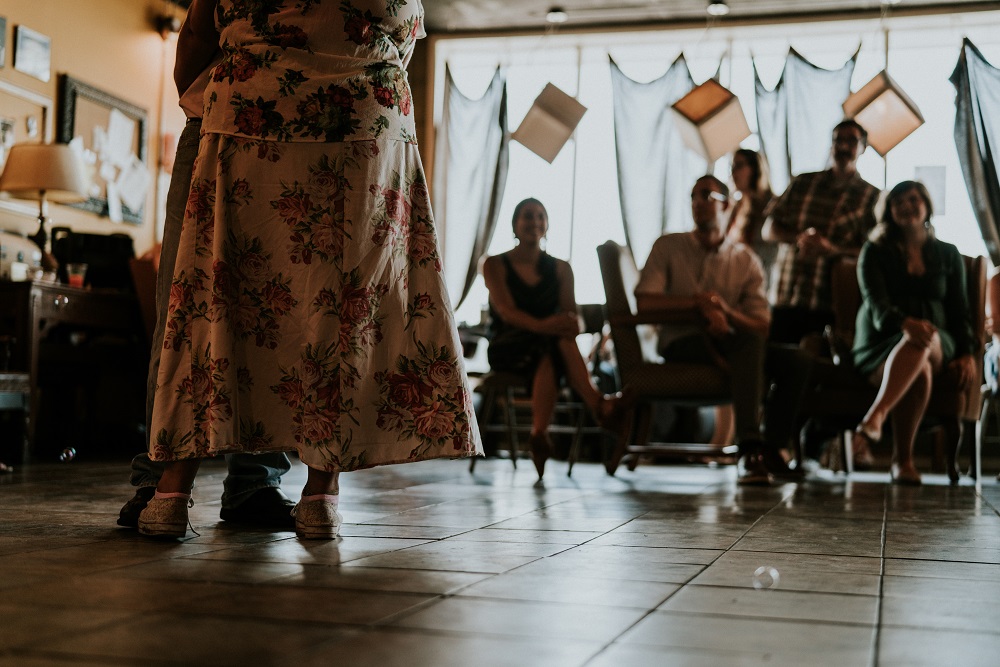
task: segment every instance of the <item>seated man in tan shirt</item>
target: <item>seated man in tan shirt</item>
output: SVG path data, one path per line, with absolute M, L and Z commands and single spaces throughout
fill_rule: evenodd
M 695 228 L 689 232 L 666 234 L 655 242 L 635 290 L 638 311 L 695 311 L 705 320 L 703 324 L 661 326 L 658 348 L 664 359 L 700 363 L 719 363 L 727 368 L 731 376 L 737 440 L 740 448 L 739 483 L 744 484 L 769 484 L 772 480 L 772 472 L 787 472 L 787 468 L 770 470 L 767 465 L 774 460 L 772 467 L 784 465 L 777 451 L 787 433 L 777 434 L 784 426 L 794 423 L 794 405 L 781 405 L 779 418 L 771 419 L 774 433 L 765 443 L 761 437 L 761 410 L 765 389 L 765 354 L 772 354 L 766 344 L 770 322 L 770 312 L 766 298 L 764 272 L 759 258 L 746 246 L 726 238 L 725 229 L 730 200 L 728 187 L 714 176 L 707 175 L 698 179 L 692 191 L 692 212 Z M 775 349 L 772 365 L 796 370 L 797 374 L 791 381 L 782 378 L 786 396 L 794 392 L 808 371 L 790 362 L 786 356 L 796 354 L 793 350 Z

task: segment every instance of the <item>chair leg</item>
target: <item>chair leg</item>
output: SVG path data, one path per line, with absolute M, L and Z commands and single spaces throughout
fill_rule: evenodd
M 986 421 L 992 409 L 992 402 L 990 394 L 987 393 L 983 398 L 980 419 L 976 422 L 975 429 L 974 458 L 970 466 L 970 473 L 976 481 L 977 487 L 981 484 L 982 466 L 981 462 L 982 450 L 982 444 L 986 425 Z
M 517 421 L 516 408 L 514 402 L 514 389 L 508 386 L 506 390 L 505 407 L 504 414 L 511 460 L 515 471 L 517 467 L 517 460 L 519 456 L 519 445 L 517 431 Z
M 575 428 L 568 457 L 568 467 L 567 476 L 571 477 L 574 464 L 578 459 L 580 446 L 582 439 L 582 431 L 584 427 L 586 419 L 586 410 L 582 403 L 577 410 L 577 414 Z
M 644 444 L 649 442 L 651 435 L 654 412 L 651 404 L 648 409 L 637 412 L 635 423 L 635 433 L 634 442 L 638 444 Z M 629 458 L 627 462 L 627 469 L 634 472 L 639 462 L 640 454 L 634 452 Z
M 496 395 L 495 391 L 490 390 L 483 392 L 483 411 L 482 420 L 480 423 L 480 428 L 481 436 L 484 442 L 489 435 L 487 429 L 493 417 L 495 409 Z M 470 474 L 474 473 L 476 464 L 479 457 L 471 457 L 469 470 Z
M 619 434 L 616 442 L 611 454 L 605 461 L 605 467 L 608 475 L 614 476 L 617 469 L 628 448 L 629 442 L 631 438 L 634 424 L 637 419 L 637 413 L 648 408 L 644 405 L 631 409 L 624 419 L 625 426 Z
M 841 432 L 840 436 L 841 464 L 846 475 L 850 475 L 853 471 L 853 447 L 851 439 L 851 431 L 846 430 Z
M 949 479 L 952 484 L 957 484 L 960 478 L 960 474 L 958 464 L 958 457 L 964 430 L 964 425 L 963 420 L 957 416 L 955 418 L 946 420 L 944 424 L 945 452 L 945 469 Z

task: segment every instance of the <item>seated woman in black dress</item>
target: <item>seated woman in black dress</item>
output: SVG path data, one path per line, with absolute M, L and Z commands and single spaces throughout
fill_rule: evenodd
M 869 445 L 879 440 L 886 417 L 892 417 L 894 445 L 891 473 L 894 483 L 918 484 L 922 481 L 912 459 L 913 444 L 931 393 L 934 377 L 945 365 L 955 367 L 961 387 L 967 388 L 975 376 L 974 344 L 963 260 L 955 246 L 935 239 L 930 221 L 933 207 L 926 187 L 917 181 L 904 181 L 889 191 L 881 223 L 874 230 L 859 256 L 858 273 L 863 301 L 857 317 L 853 357 L 856 369 L 879 385 L 877 397 L 855 432 L 852 445 L 856 454 L 870 458 Z
M 525 199 L 514 208 L 513 229 L 518 244 L 509 251 L 486 259 L 483 270 L 489 294 L 492 332 L 487 354 L 492 370 L 517 373 L 531 378 L 532 422 L 530 439 L 531 455 L 540 478 L 543 474 L 545 462 L 551 454 L 551 444 L 547 432 L 555 406 L 561 378 L 565 377 L 600 424 L 609 427 L 618 419 L 623 406 L 619 397 L 602 395 L 595 386 L 576 343 L 579 327 L 574 292 L 573 272 L 569 264 L 544 252 L 540 246 L 548 231 L 548 215 L 542 203 L 535 199 Z

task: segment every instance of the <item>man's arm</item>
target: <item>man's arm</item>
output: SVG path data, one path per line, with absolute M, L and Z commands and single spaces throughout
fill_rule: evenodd
M 214 15 L 218 0 L 193 0 L 178 36 L 177 52 L 174 70 L 174 79 L 179 95 L 183 94 L 214 59 L 219 49 L 219 36 L 215 26 Z
M 720 310 L 725 317 L 730 326 L 737 331 L 743 331 L 755 334 L 760 336 L 766 338 L 769 332 L 770 322 L 770 318 L 754 313 L 745 313 L 731 306 L 719 297 L 717 303 L 713 302 Z
M 637 311 L 640 313 L 654 311 L 689 311 L 697 308 L 697 302 L 695 296 L 684 296 L 670 295 L 661 293 L 641 292 L 636 291 L 636 295 Z

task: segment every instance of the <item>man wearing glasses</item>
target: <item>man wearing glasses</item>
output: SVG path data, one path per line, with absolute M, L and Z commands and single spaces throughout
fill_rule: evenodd
M 740 484 L 769 484 L 771 476 L 764 462 L 764 444 L 761 439 L 759 414 L 764 392 L 764 362 L 770 315 L 764 287 L 764 272 L 760 260 L 748 247 L 727 239 L 725 231 L 730 202 L 728 187 L 714 176 L 707 175 L 698 179 L 692 191 L 692 211 L 695 227 L 692 231 L 666 234 L 656 241 L 642 270 L 635 292 L 638 312 L 696 312 L 702 321 L 661 327 L 657 349 L 666 360 L 708 364 L 715 363 L 728 369 L 731 377 L 736 429 L 741 454 L 739 480 Z

